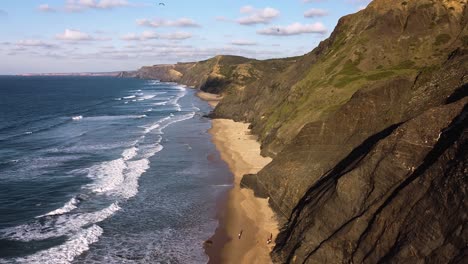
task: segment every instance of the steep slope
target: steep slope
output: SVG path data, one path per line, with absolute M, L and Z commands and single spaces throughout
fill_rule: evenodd
M 272 78 L 257 80 L 258 85 L 253 85 L 251 90 L 235 92 L 216 109 L 215 114 L 236 119 L 245 119 L 253 123 L 253 129 L 260 137 L 264 144 L 264 154 L 276 156 L 297 134 L 306 123 L 324 119 L 349 100 L 357 90 L 373 84 L 398 77 L 413 81 L 419 72 L 432 69 L 444 61 L 450 53 L 458 47 L 467 44 L 468 34 L 466 27 L 466 14 L 464 1 L 431 1 L 421 0 L 419 1 L 375 1 L 365 10 L 342 18 L 329 39 L 323 42 L 313 51 L 298 59 L 294 65 L 281 71 Z M 280 98 L 272 104 L 271 98 Z
M 281 263 L 376 263 L 380 262 L 411 263 L 424 261 L 431 263 L 462 263 L 465 258 L 468 235 L 466 231 L 468 204 L 465 198 L 467 187 L 466 145 L 468 64 L 467 45 L 467 17 L 466 1 L 398 1 L 376 0 L 365 10 L 342 19 L 331 37 L 310 55 L 315 61 L 304 78 L 290 88 L 287 99 L 275 106 L 272 114 L 264 113 L 260 116 L 248 115 L 258 104 L 245 101 L 242 109 L 259 133 L 277 133 L 272 139 L 264 138 L 269 153 L 279 151 L 271 163 L 256 175 L 245 176 L 242 184 L 254 189 L 258 195 L 268 197 L 272 206 L 286 221 L 273 253 L 274 261 Z M 231 104 L 236 105 L 239 99 L 226 97 L 216 111 L 226 113 L 221 108 Z M 369 37 L 373 43 L 361 46 L 363 36 Z M 266 125 L 274 118 L 277 128 Z M 298 132 L 289 130 L 292 124 L 298 127 Z M 365 56 L 359 56 L 355 50 L 361 50 Z M 337 64 L 332 59 L 342 57 Z
M 235 91 L 242 91 L 246 86 L 250 86 L 259 79 L 270 78 L 275 74 L 276 70 L 281 70 L 295 62 L 294 58 L 272 60 L 260 61 L 237 56 L 225 56 L 221 55 L 204 61 L 186 63 L 182 63 L 162 65 L 146 66 L 134 72 L 123 72 L 118 76 L 123 77 L 130 77 L 146 79 L 155 79 L 167 82 L 176 82 L 194 87 L 206 92 L 221 94 L 222 93 L 232 93 Z

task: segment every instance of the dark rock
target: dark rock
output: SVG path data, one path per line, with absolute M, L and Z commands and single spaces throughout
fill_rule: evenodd
M 293 210 L 289 223 L 278 237 L 273 256 L 277 262 L 326 263 L 385 263 L 390 261 L 397 263 L 415 263 L 426 260 L 430 263 L 447 263 L 456 259 L 465 250 L 467 238 L 466 226 L 467 222 L 468 203 L 465 198 L 467 189 L 467 152 L 468 98 L 452 104 L 430 109 L 419 116 L 395 128 L 387 129 L 369 138 L 370 142 L 365 142 L 349 155 L 311 187 Z

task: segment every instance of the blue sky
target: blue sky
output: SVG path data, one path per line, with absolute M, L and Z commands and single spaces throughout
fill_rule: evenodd
M 310 51 L 332 32 L 339 18 L 347 14 L 354 13 L 366 6 L 371 0 L 201 0 L 197 1 L 167 0 L 150 1 L 128 0 L 4 0 L 0 5 L 0 74 L 22 74 L 20 73 L 107 71 L 132 70 L 145 65 L 201 60 L 220 54 L 230 54 L 262 59 L 301 55 Z M 158 5 L 161 1 L 166 5 Z

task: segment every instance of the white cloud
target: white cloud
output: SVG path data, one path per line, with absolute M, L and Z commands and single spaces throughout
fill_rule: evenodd
M 230 21 L 230 19 L 226 17 L 222 16 L 216 16 L 215 19 L 217 21 L 226 22 Z
M 326 27 L 321 23 L 308 24 L 294 23 L 292 24 L 287 26 L 271 27 L 260 30 L 257 31 L 258 34 L 264 35 L 287 36 L 305 34 L 309 34 L 313 33 L 320 34 L 325 34 L 327 31 Z
M 56 10 L 48 5 L 49 4 L 42 4 L 38 6 L 38 10 L 42 12 L 55 12 Z
M 240 12 L 244 14 L 249 13 L 251 13 L 255 11 L 255 8 L 249 5 L 241 7 Z
M 67 0 L 65 7 L 66 11 L 77 12 L 82 11 L 88 9 L 110 9 L 120 7 L 124 7 L 132 5 L 126 0 L 71 0 Z
M 40 40 L 28 39 L 25 40 L 21 40 L 15 43 L 17 46 L 22 47 L 35 47 L 52 48 L 58 46 L 56 45 L 44 42 Z
M 140 34 L 136 34 L 134 33 L 127 34 L 121 37 L 122 40 L 129 41 L 144 41 L 156 39 L 177 40 L 184 40 L 192 37 L 192 34 L 185 32 L 178 32 L 166 34 L 159 34 L 153 31 L 145 31 Z
M 245 6 L 240 9 L 241 13 L 245 14 L 249 14 L 248 16 L 242 17 L 238 19 L 237 20 L 238 23 L 242 25 L 266 24 L 270 23 L 272 20 L 280 15 L 280 12 L 274 8 L 268 7 L 261 9 L 256 9 L 250 6 Z
M 308 18 L 321 17 L 329 15 L 328 14 L 328 10 L 318 9 L 313 8 L 308 10 L 304 13 L 304 17 Z
M 230 43 L 233 45 L 242 46 L 254 46 L 258 44 L 256 42 L 242 39 L 238 39 L 240 40 L 234 40 Z
M 78 30 L 70 29 L 66 29 L 64 33 L 56 35 L 56 39 L 67 41 L 88 41 L 97 40 L 94 38 L 90 35 L 86 33 L 82 32 Z
M 141 35 L 141 39 L 144 40 L 158 39 L 159 37 L 159 36 L 156 32 L 150 31 L 144 31 Z
M 158 27 L 199 27 L 201 26 L 194 21 L 194 20 L 187 18 L 181 18 L 177 20 L 172 20 L 156 19 L 152 21 L 148 19 L 139 19 L 136 21 L 138 25 L 142 26 L 153 27 L 157 28 Z
M 162 35 L 163 40 L 164 39 L 173 40 L 182 40 L 192 38 L 192 34 L 185 32 L 177 32 L 173 33 L 167 34 Z

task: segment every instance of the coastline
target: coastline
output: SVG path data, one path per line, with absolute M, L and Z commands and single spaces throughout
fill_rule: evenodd
M 214 235 L 208 240 L 210 244 L 205 246 L 205 251 L 210 259 L 209 263 L 272 263 L 269 254 L 274 246 L 274 241 L 278 233 L 278 225 L 274 213 L 268 204 L 268 200 L 255 197 L 251 189 L 240 189 L 240 182 L 244 174 L 256 173 L 269 163 L 271 158 L 260 156 L 260 144 L 255 136 L 251 135 L 248 124 L 225 119 L 213 119 L 212 128 L 208 131 L 212 136 L 212 140 L 220 153 L 221 157 L 228 165 L 234 176 L 233 186 L 222 200 L 220 204 L 217 216 L 219 223 Z M 216 94 L 198 93 L 199 97 L 209 102 L 212 107 L 216 106 L 220 99 Z M 274 240 L 269 244 L 266 243 L 271 233 Z M 242 229 L 242 235 L 239 240 L 238 235 Z

